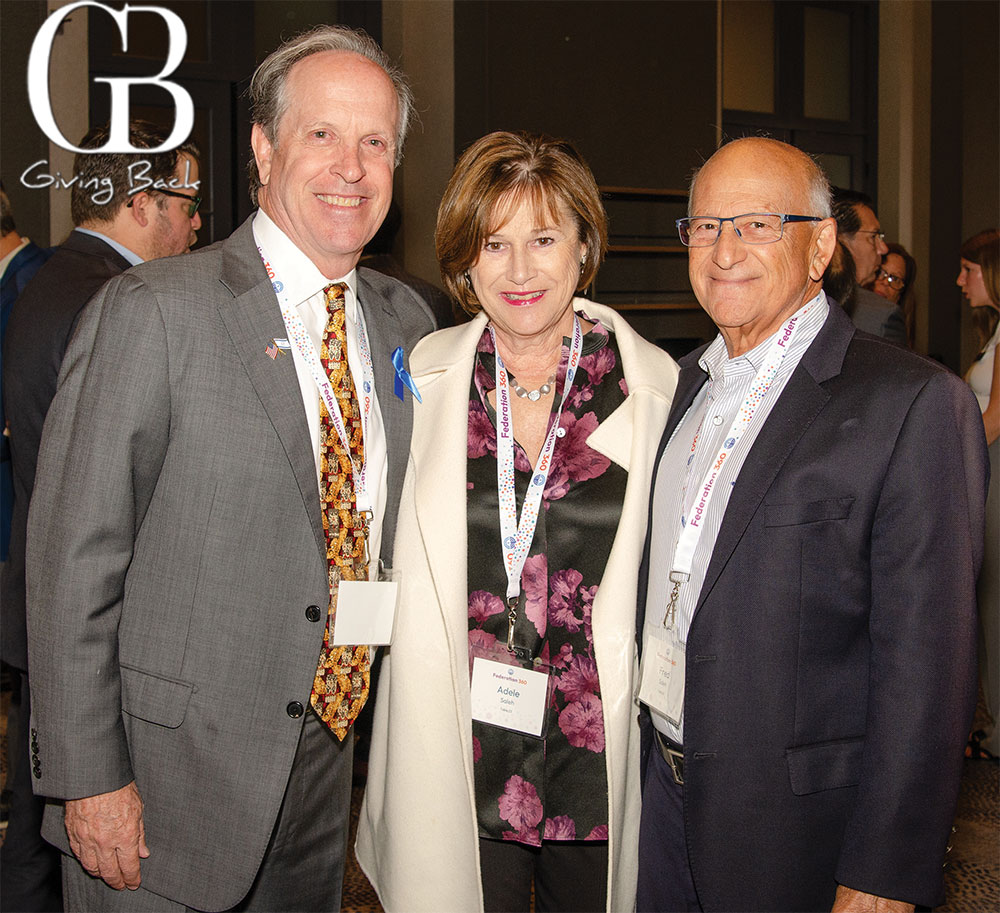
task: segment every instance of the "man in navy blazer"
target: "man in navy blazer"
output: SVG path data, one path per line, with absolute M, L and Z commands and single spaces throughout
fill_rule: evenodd
M 27 283 L 51 255 L 51 251 L 40 247 L 17 231 L 9 199 L 0 181 L 0 351 L 13 304 Z M 5 562 L 8 557 L 13 491 L 9 444 L 2 401 L 2 381 L 0 381 L 0 475 L 0 562 Z M 2 353 L 0 353 L 0 377 L 2 377 Z
M 826 179 L 807 155 L 774 139 L 746 138 L 723 146 L 692 180 L 688 219 L 678 222 L 695 294 L 721 332 L 714 342 L 685 358 L 657 462 L 640 592 L 644 786 L 640 837 L 639 910 L 905 911 L 942 902 L 942 873 L 975 693 L 975 583 L 982 553 L 987 464 L 981 421 L 963 382 L 940 366 L 860 331 L 823 296 L 821 282 L 837 241 Z

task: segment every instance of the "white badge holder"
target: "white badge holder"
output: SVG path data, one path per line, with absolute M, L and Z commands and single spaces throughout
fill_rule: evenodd
M 676 627 L 668 628 L 649 628 L 645 633 L 642 659 L 640 667 L 638 699 L 676 726 L 681 726 L 684 701 L 686 651 L 684 646 L 676 638 Z
M 550 675 L 550 666 L 537 659 L 520 659 L 499 641 L 492 647 L 470 645 L 471 706 L 473 720 L 536 738 L 545 739 L 556 676 Z
M 361 645 L 382 646 L 392 645 L 399 598 L 399 571 L 380 567 L 375 581 L 354 581 L 340 580 L 337 586 L 337 603 L 334 621 L 333 646 Z

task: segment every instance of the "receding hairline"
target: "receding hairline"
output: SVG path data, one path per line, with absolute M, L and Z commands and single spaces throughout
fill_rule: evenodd
M 392 142 L 398 146 L 400 139 L 401 104 L 398 90 L 391 77 L 379 63 L 350 48 L 333 48 L 316 51 L 297 60 L 289 67 L 284 82 L 282 91 L 284 104 L 280 106 L 278 121 L 274 125 L 274 137 L 267 137 L 276 148 L 280 128 L 291 106 L 289 96 L 290 84 L 297 70 L 306 63 L 328 55 L 335 55 L 339 57 L 351 57 L 364 68 L 369 69 L 379 74 L 392 96 L 395 110 Z
M 826 212 L 806 213 L 801 214 L 819 215 L 825 218 L 831 217 L 829 197 L 829 186 L 825 175 L 819 165 L 805 152 L 787 143 L 766 137 L 744 137 L 732 141 L 722 146 L 699 168 L 693 172 L 689 187 L 688 216 L 693 215 L 692 204 L 699 179 L 705 170 L 711 166 L 719 167 L 719 160 L 730 156 L 735 152 L 766 154 L 784 158 L 786 162 L 795 166 L 801 179 L 801 192 L 812 208 L 818 202 L 812 198 L 816 187 L 821 184 L 826 187 L 826 207 Z

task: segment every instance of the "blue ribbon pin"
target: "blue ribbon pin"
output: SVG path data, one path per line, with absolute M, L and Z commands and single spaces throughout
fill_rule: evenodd
M 403 367 L 403 359 L 404 353 L 402 347 L 397 347 L 392 354 L 392 361 L 396 375 L 394 383 L 394 391 L 396 396 L 402 401 L 404 397 L 403 389 L 405 385 L 412 393 L 418 402 L 422 403 L 422 399 L 415 383 L 408 371 Z

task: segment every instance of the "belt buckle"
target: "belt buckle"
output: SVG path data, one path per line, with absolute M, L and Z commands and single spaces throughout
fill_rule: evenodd
M 678 786 L 683 786 L 684 782 L 683 772 L 684 764 L 684 759 L 683 752 L 670 747 L 660 732 L 654 729 L 658 746 L 663 757 L 670 769 L 675 782 Z
M 665 748 L 665 758 L 670 768 L 676 784 L 682 786 L 684 783 L 683 773 L 684 761 L 683 753 L 677 751 L 671 748 Z

